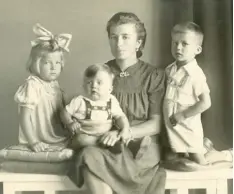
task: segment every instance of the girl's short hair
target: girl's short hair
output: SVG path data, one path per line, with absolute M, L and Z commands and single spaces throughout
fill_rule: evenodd
M 201 46 L 203 41 L 204 35 L 200 27 L 200 26 L 193 22 L 184 22 L 182 23 L 176 24 L 173 28 L 171 32 L 172 35 L 178 33 L 191 32 L 195 33 L 198 39 L 199 46 L 200 44 Z
M 111 79 L 112 82 L 114 78 L 114 76 L 113 72 L 112 72 L 110 67 L 106 64 L 99 63 L 97 64 L 90 65 L 85 71 L 84 74 L 84 78 L 92 78 L 98 73 L 96 72 L 103 71 L 105 72 L 109 75 Z
M 32 47 L 30 53 L 29 58 L 27 64 L 27 69 L 30 73 L 35 74 L 40 74 L 40 63 L 41 59 L 51 53 L 58 52 L 62 53 L 61 54 L 61 61 L 62 69 L 64 66 L 64 50 L 60 47 L 58 45 L 57 41 L 52 39 L 52 40 L 42 42 Z
M 135 24 L 136 31 L 138 36 L 138 40 L 142 40 L 142 42 L 140 46 L 138 51 L 137 52 L 137 58 L 140 58 L 142 55 L 143 49 L 145 45 L 147 34 L 144 24 L 134 13 L 128 12 L 119 12 L 117 13 L 111 17 L 112 18 L 108 21 L 106 29 L 108 34 L 108 37 L 110 37 L 110 28 L 113 26 L 124 24 Z

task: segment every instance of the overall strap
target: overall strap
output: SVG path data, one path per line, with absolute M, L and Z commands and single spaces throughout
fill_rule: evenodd
M 87 108 L 86 115 L 85 119 L 91 119 L 91 114 L 92 110 L 98 110 L 107 111 L 108 115 L 108 119 L 107 117 L 108 120 L 112 119 L 111 110 L 111 101 L 110 99 L 107 103 L 107 106 L 106 107 L 100 106 L 95 106 L 91 105 L 90 101 L 86 100 L 88 99 L 83 98 L 86 105 L 86 110 Z
M 108 120 L 112 119 L 111 110 L 111 98 L 107 103 L 107 109 L 106 109 L 108 113 L 108 119 L 107 117 Z
M 86 110 L 86 115 L 85 119 L 91 119 L 91 116 L 92 106 L 90 102 L 91 101 L 89 101 L 84 98 L 83 97 L 84 103 L 85 101 L 87 112 Z

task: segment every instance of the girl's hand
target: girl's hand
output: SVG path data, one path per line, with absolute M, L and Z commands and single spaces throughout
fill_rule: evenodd
M 172 126 L 176 126 L 176 124 L 181 122 L 186 119 L 183 113 L 184 112 L 179 112 L 175 114 L 170 117 L 169 119 L 172 125 Z
M 78 134 L 81 127 L 79 123 L 80 122 L 75 121 L 71 123 L 67 125 L 67 126 L 69 130 L 72 134 L 73 135 L 77 134 L 77 132 Z
M 34 144 L 31 146 L 31 147 L 34 152 L 41 152 L 46 150 L 49 146 L 50 145 L 42 142 L 38 142 Z
M 103 144 L 107 146 L 114 146 L 115 143 L 120 140 L 119 133 L 117 130 L 113 130 L 115 131 L 110 131 L 106 133 L 101 137 L 99 141 Z
M 132 134 L 130 130 L 131 129 L 126 128 L 128 129 L 122 129 L 120 133 L 119 132 L 119 136 L 124 143 L 130 142 L 128 141 L 132 139 Z

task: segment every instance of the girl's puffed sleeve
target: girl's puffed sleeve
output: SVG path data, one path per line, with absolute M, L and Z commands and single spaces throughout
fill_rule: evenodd
M 33 80 L 27 80 L 24 84 L 20 86 L 15 94 L 14 99 L 19 105 L 19 106 L 26 107 L 30 109 L 34 109 L 37 104 L 38 104 L 39 98 L 39 89 L 37 83 Z
M 150 79 L 148 92 L 149 106 L 149 116 L 152 115 L 157 114 L 161 114 L 161 110 L 162 104 L 163 99 L 165 90 L 165 74 L 163 70 L 159 69 L 154 69 L 156 70 L 152 71 Z

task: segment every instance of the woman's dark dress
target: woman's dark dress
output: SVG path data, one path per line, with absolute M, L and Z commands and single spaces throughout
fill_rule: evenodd
M 81 168 L 85 166 L 87 168 L 94 174 L 110 186 L 117 194 L 163 194 L 165 190 L 165 184 L 166 174 L 163 168 L 159 168 L 160 154 L 160 148 L 158 142 L 158 135 L 152 137 L 152 142 L 150 147 L 140 160 L 135 160 L 132 155 L 132 153 L 127 147 L 123 146 L 121 154 L 114 154 L 106 149 L 95 147 L 87 147 L 78 153 L 76 160 L 76 175 L 71 177 L 78 186 L 82 186 L 84 180 L 82 174 Z M 133 120 L 143 121 L 153 114 L 161 114 L 161 103 L 164 91 L 164 76 L 163 72 L 148 64 L 142 61 L 138 61 L 137 63 L 126 70 L 129 75 L 124 77 L 119 76 L 121 72 L 113 59 L 107 63 L 111 68 L 116 76 L 115 79 L 113 93 L 118 99 L 123 110 L 127 116 L 132 125 L 135 121 Z

